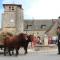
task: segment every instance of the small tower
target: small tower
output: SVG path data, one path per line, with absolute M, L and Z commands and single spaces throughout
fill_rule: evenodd
M 3 4 L 4 9 L 4 13 L 2 14 L 3 26 L 3 31 L 5 32 L 18 33 L 16 34 L 23 32 L 23 22 L 24 24 L 23 17 L 23 10 L 22 5 L 14 4 Z

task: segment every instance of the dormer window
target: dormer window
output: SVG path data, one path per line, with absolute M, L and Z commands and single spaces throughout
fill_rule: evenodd
M 41 29 L 45 29 L 46 27 L 46 25 L 41 25 Z

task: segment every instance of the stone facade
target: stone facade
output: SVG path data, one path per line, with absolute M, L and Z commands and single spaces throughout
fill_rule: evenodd
M 4 13 L 2 14 L 3 24 L 3 31 L 8 32 L 12 32 L 13 33 L 14 32 L 18 34 L 19 33 L 23 32 L 23 22 L 24 24 L 23 19 L 23 10 L 22 5 L 10 4 L 3 4 L 4 8 Z
M 54 20 L 50 19 L 49 20 L 47 19 L 42 20 L 44 19 L 38 19 L 34 20 L 24 20 L 24 30 L 26 33 L 30 33 L 31 35 L 31 33 L 39 36 L 43 35 L 44 37 L 44 34 L 50 34 L 50 32 L 53 36 L 52 32 L 53 30 L 54 32 L 55 33 L 56 29 L 55 32 L 54 29 L 58 28 L 57 27 L 57 24 L 53 23 L 57 21 L 57 20 L 60 21 L 57 19 L 52 19 Z M 54 27 L 54 26 L 55 26 L 56 27 Z

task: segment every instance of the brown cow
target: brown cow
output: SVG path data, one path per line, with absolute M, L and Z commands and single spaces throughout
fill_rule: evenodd
M 16 55 L 18 55 L 18 51 L 20 47 L 23 47 L 25 51 L 25 55 L 27 52 L 28 43 L 32 41 L 29 41 L 28 36 L 27 34 L 22 33 L 16 36 L 7 36 L 4 41 L 4 55 L 6 55 L 6 48 L 8 50 L 9 54 L 10 55 L 11 55 L 10 51 L 15 49 L 16 51 Z
M 6 55 L 6 50 L 8 50 L 10 56 L 11 54 L 12 56 L 11 51 L 13 51 L 15 48 L 16 52 L 16 56 L 17 55 L 20 53 L 18 52 L 20 47 L 23 47 L 25 51 L 25 54 L 27 54 L 28 43 L 33 41 L 34 40 L 33 36 L 34 37 L 33 35 L 29 35 L 22 33 L 18 34 L 20 35 L 12 36 L 14 35 L 10 36 L 8 34 L 4 41 L 4 55 Z

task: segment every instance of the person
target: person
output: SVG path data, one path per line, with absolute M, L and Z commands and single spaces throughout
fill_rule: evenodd
M 57 29 L 58 41 L 57 45 L 58 47 L 58 54 L 60 54 L 60 27 L 57 28 Z
M 37 42 L 38 44 L 42 44 L 42 42 L 39 35 L 38 37 L 37 35 Z

